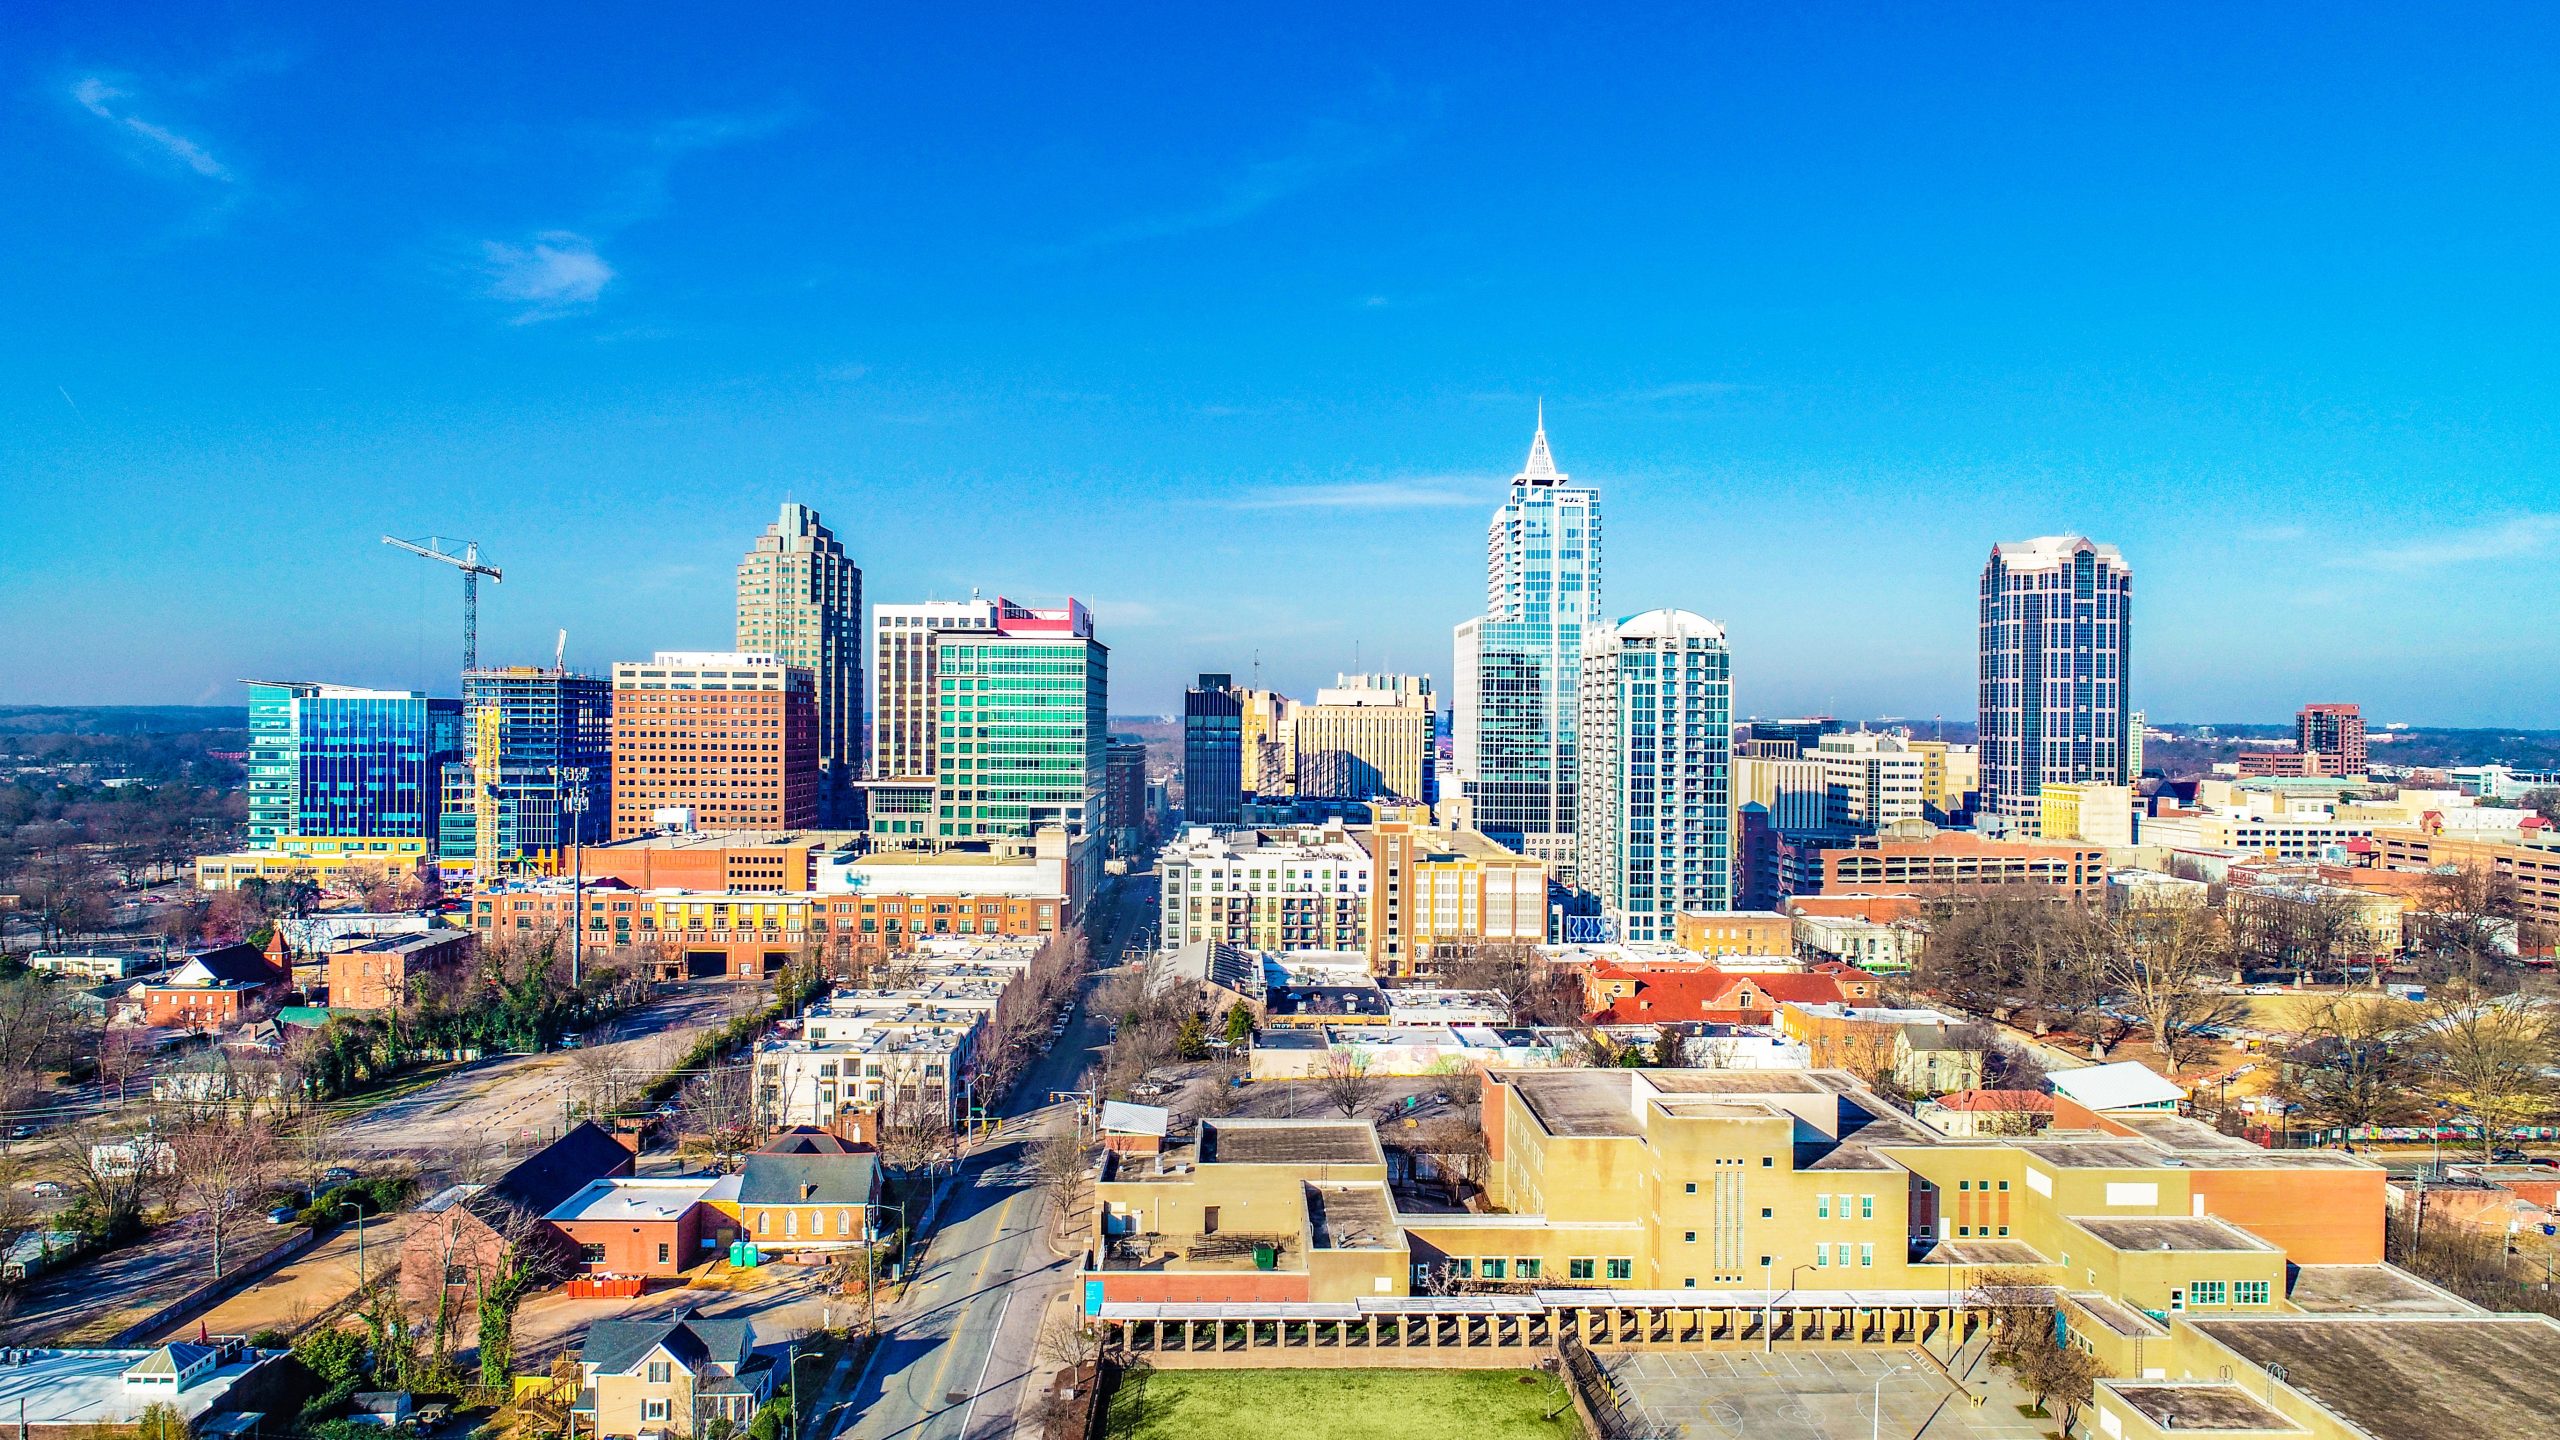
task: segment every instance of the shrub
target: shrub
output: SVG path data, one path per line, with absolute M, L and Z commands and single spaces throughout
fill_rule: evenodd
M 328 1330 L 309 1336 L 293 1348 L 295 1357 L 324 1385 L 334 1389 L 343 1383 L 349 1386 L 349 1393 L 370 1374 L 366 1337 L 358 1332 L 342 1330 Z

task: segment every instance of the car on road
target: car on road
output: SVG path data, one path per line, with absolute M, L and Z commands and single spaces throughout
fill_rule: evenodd
M 53 1198 L 68 1194 L 68 1188 L 57 1181 L 42 1180 L 34 1183 L 30 1188 L 32 1193 L 39 1197 Z
M 280 1225 L 294 1223 L 299 1213 L 295 1207 L 287 1205 L 279 1205 L 269 1210 L 266 1215 L 267 1224 Z
M 350 1183 L 360 1178 L 356 1171 L 343 1166 L 335 1166 L 324 1170 L 319 1178 L 325 1185 L 336 1185 Z
M 2530 1155 L 2522 1150 L 2509 1147 L 2502 1147 L 2493 1151 L 2491 1158 L 2493 1163 L 2504 1164 L 2520 1164 L 2529 1163 L 2531 1159 Z

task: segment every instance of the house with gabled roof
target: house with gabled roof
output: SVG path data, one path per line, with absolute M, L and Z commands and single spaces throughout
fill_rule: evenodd
M 401 1286 L 403 1299 L 414 1311 L 432 1309 L 441 1296 L 467 1300 L 477 1285 L 501 1259 L 510 1241 L 552 1247 L 552 1258 L 564 1272 L 580 1264 L 580 1247 L 544 1218 L 596 1180 L 632 1174 L 635 1155 L 621 1140 L 591 1123 L 583 1122 L 490 1183 L 452 1185 L 418 1206 L 402 1245 Z
M 774 1356 L 758 1352 L 752 1323 L 744 1318 L 707 1318 L 683 1314 L 669 1319 L 642 1321 L 607 1320 L 590 1325 L 579 1358 L 582 1388 L 574 1409 L 584 1431 L 603 1440 L 649 1434 L 695 1437 L 720 1420 L 742 1430 L 772 1393 L 779 1369 Z

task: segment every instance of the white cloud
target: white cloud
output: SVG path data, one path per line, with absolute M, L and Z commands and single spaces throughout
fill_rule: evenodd
M 2560 541 L 2560 514 L 2523 514 L 2504 520 L 2372 548 L 2342 558 L 2339 563 L 2357 568 L 2407 572 L 2540 556 Z
M 132 98 L 128 92 L 95 75 L 79 79 L 71 88 L 71 98 L 87 112 L 115 126 L 202 177 L 227 182 L 233 178 L 230 171 L 198 142 L 173 130 L 121 110 L 115 102 Z
M 592 305 L 617 274 L 586 238 L 568 231 L 548 231 L 521 245 L 492 241 L 484 244 L 490 283 L 487 292 L 491 297 L 527 307 L 514 318 L 518 325 L 556 318 Z
M 1423 479 L 1267 487 L 1221 501 L 1228 508 L 1248 510 L 1318 509 L 1370 510 L 1494 504 L 1495 496 L 1483 484 L 1449 480 Z

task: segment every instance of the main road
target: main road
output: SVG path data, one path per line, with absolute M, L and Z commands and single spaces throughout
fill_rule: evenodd
M 1050 1370 L 1037 1355 L 1043 1326 L 1073 1312 L 1074 1263 L 1051 1246 L 1051 1205 L 1033 1175 L 1029 1150 L 1039 1139 L 1073 1126 L 1073 1105 L 1048 1101 L 1052 1092 L 1074 1089 L 1106 1036 L 1106 1023 L 1080 1002 L 1067 1035 L 1026 1076 L 1009 1102 L 998 1137 L 968 1154 L 951 1183 L 919 1270 L 896 1307 L 880 1316 L 881 1336 L 845 1400 L 813 1411 L 812 1434 L 866 1440 L 1003 1440 L 1016 1430 Z M 1152 877 L 1128 877 L 1090 927 L 1096 971 L 1118 964 L 1121 953 L 1151 922 Z

